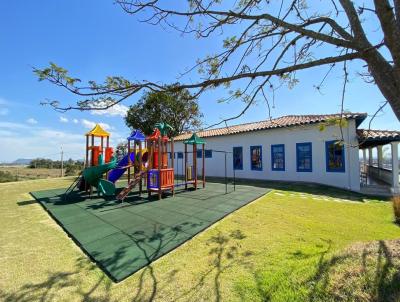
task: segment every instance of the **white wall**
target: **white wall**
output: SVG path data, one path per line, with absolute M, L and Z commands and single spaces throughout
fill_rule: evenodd
M 206 149 L 221 150 L 232 152 L 232 148 L 236 146 L 243 146 L 243 170 L 236 170 L 236 177 L 239 178 L 311 182 L 324 184 L 358 191 L 360 190 L 359 157 L 358 143 L 356 133 L 355 120 L 349 120 L 348 126 L 342 130 L 345 142 L 345 172 L 326 172 L 325 141 L 338 140 L 341 136 L 339 127 L 335 126 L 329 126 L 323 131 L 319 131 L 318 124 L 277 129 L 264 130 L 232 135 L 205 138 L 206 142 Z M 312 172 L 296 172 L 296 143 L 301 143 L 304 142 L 312 142 Z M 206 160 L 206 176 L 211 176 L 224 177 L 224 154 L 213 152 L 212 158 Z M 271 166 L 271 144 L 285 144 L 285 171 L 272 171 Z M 262 162 L 263 166 L 262 171 L 257 171 L 251 170 L 250 159 L 250 146 L 255 145 L 262 145 Z M 232 153 L 227 156 L 227 169 L 229 178 L 233 176 L 233 166 Z M 181 166 L 182 160 L 175 160 L 175 169 L 177 174 L 181 174 L 182 170 Z M 175 152 L 184 150 L 182 141 L 175 141 Z M 201 174 L 201 159 L 198 159 L 198 173 Z M 188 151 L 192 151 L 192 146 L 188 145 Z

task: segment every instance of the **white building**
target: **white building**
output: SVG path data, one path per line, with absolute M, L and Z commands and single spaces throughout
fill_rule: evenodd
M 243 124 L 198 132 L 198 136 L 206 140 L 205 152 L 206 176 L 225 177 L 225 169 L 228 176 L 232 177 L 234 172 L 236 178 L 246 179 L 271 180 L 319 183 L 356 191 L 361 190 L 363 171 L 360 175 L 360 167 L 359 150 L 363 148 L 370 148 L 390 143 L 392 147 L 392 161 L 394 169 L 384 181 L 389 182 L 393 192 L 399 193 L 398 170 L 398 141 L 400 141 L 400 131 L 367 131 L 358 128 L 368 114 L 364 113 L 346 113 L 341 116 L 340 114 L 320 115 L 292 115 L 264 121 Z M 175 137 L 175 173 L 183 175 L 183 154 L 184 148 L 183 141 L 192 135 L 188 133 Z M 201 175 L 201 160 L 198 160 L 198 174 Z M 189 154 L 189 165 L 192 161 L 192 154 Z M 225 153 L 217 151 L 227 152 L 225 166 Z M 193 149 L 188 145 L 188 152 Z M 197 156 L 201 158 L 201 150 Z M 342 117 L 345 122 L 339 122 Z M 368 179 L 364 185 L 369 183 Z

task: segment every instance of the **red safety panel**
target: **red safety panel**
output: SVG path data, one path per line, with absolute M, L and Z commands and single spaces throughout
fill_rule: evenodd
M 113 148 L 111 147 L 106 147 L 105 150 L 105 163 L 106 163 L 110 162 L 113 155 Z
M 92 149 L 92 166 L 97 166 L 98 164 L 98 159 L 100 152 L 100 146 L 93 146 Z

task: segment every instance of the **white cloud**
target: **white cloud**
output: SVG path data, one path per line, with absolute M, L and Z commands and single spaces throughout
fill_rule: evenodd
M 65 158 L 69 158 L 80 159 L 84 157 L 84 151 L 85 140 L 83 132 L 78 134 L 65 131 L 54 130 L 49 128 L 32 125 L 30 126 L 20 127 L 21 125 L 15 123 L 1 122 L 0 125 L 0 134 L 2 137 L 2 151 L 0 157 L 0 161 L 10 162 L 18 158 L 32 158 L 43 157 L 55 159 L 58 159 L 60 155 L 60 148 L 63 148 Z M 21 140 L 21 136 L 23 136 L 24 140 Z M 25 147 L 29 144 L 29 148 Z
M 5 99 L 1 98 L 0 99 L 0 116 L 4 116 L 8 114 L 9 113 L 9 109 L 7 107 L 8 103 Z
M 14 122 L 0 121 L 0 131 L 1 143 L 0 162 L 10 162 L 18 158 L 31 158 L 44 157 L 54 159 L 59 159 L 61 147 L 63 148 L 65 158 L 83 159 L 84 155 L 85 137 L 85 132 L 84 128 L 93 128 L 96 123 L 89 120 L 81 119 L 83 120 L 77 120 L 81 129 L 76 132 L 69 131 L 66 126 L 61 129 L 50 127 L 46 127 L 39 124 L 15 123 Z M 111 146 L 115 147 L 119 141 L 124 141 L 127 134 L 123 133 L 123 136 L 108 124 L 100 123 L 101 126 L 111 132 Z M 59 125 L 60 128 L 65 125 Z M 25 148 L 28 144 L 29 148 Z
M 37 120 L 33 118 L 30 118 L 26 120 L 27 123 L 32 124 L 36 124 L 39 122 Z
M 126 106 L 121 104 L 117 104 L 113 106 L 106 110 L 95 110 L 91 112 L 94 115 L 99 115 L 114 116 L 118 116 L 125 117 L 129 108 Z M 104 106 L 103 104 L 99 104 L 99 107 Z
M 90 129 L 94 128 L 96 124 L 95 122 L 84 119 L 81 119 L 81 124 L 86 128 Z M 97 123 L 105 130 L 109 130 L 113 129 L 113 127 L 106 123 Z
M 68 121 L 68 118 L 61 116 L 60 115 L 59 120 L 61 123 L 68 123 L 69 119 Z
M 30 127 L 25 124 L 9 122 L 0 122 L 0 129 L 16 130 L 17 129 L 29 129 Z
M 74 118 L 76 119 L 73 119 L 73 123 L 76 124 L 77 124 L 79 123 L 78 119 Z

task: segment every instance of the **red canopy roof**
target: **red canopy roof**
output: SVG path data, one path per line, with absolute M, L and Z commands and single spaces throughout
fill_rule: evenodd
M 156 128 L 153 133 L 152 135 L 151 133 L 151 135 L 147 137 L 147 139 L 152 141 L 156 141 L 161 137 L 164 142 L 166 142 L 170 139 L 166 136 L 164 136 L 162 137 L 161 134 L 160 130 Z

